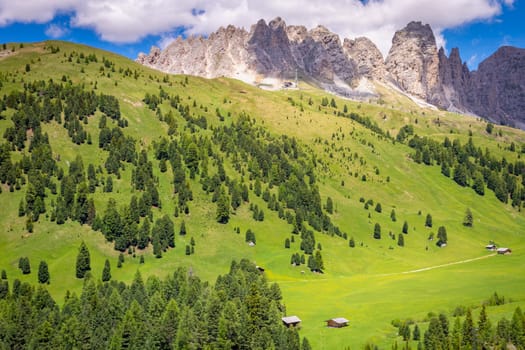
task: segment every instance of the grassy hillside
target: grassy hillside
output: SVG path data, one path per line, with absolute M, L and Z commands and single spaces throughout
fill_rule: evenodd
M 0 226 L 0 267 L 7 271 L 8 278 L 37 283 L 37 268 L 40 260 L 48 261 L 51 279 L 48 289 L 60 301 L 68 290 L 79 292 L 83 282 L 75 277 L 75 260 L 81 240 L 86 242 L 91 254 L 93 276 L 100 278 L 105 259 L 111 262 L 113 279 L 131 281 L 138 268 L 145 277 L 152 275 L 166 276 L 178 266 L 186 266 L 203 279 L 212 281 L 227 270 L 232 259 L 248 258 L 264 268 L 268 279 L 279 283 L 289 315 L 297 315 L 302 319 L 301 336 L 307 336 L 314 349 L 358 348 L 370 341 L 384 349 L 398 337 L 391 320 L 411 318 L 424 324 L 428 311 L 451 313 L 457 305 L 478 306 L 496 291 L 516 305 L 525 305 L 525 240 L 523 234 L 525 222 L 521 204 L 502 203 L 488 187 L 483 196 L 443 175 L 436 161 L 431 167 L 414 161 L 415 150 L 408 145 L 409 136 L 404 142 L 395 141 L 401 127 L 411 124 L 415 135 L 424 136 L 442 143 L 446 137 L 465 145 L 470 139 L 477 148 L 508 164 L 521 161 L 525 132 L 496 125 L 489 135 L 486 122 L 475 118 L 420 108 L 406 98 L 378 87 L 384 93 L 382 100 L 369 103 L 344 100 L 305 85 L 298 90 L 269 92 L 229 79 L 207 80 L 195 77 L 171 76 L 148 69 L 121 57 L 86 47 L 60 41 L 20 46 L 12 44 L 14 52 L 0 58 L 0 96 L 23 90 L 26 83 L 42 80 L 79 87 L 100 94 L 112 95 L 118 99 L 122 118 L 129 124 L 121 132 L 135 140 L 136 152 L 145 151 L 151 164 L 162 207 L 152 207 L 153 221 L 167 214 L 175 224 L 175 248 L 166 250 L 160 259 L 155 258 L 151 247 L 126 254 L 122 268 L 116 268 L 119 254 L 101 233 L 69 219 L 61 226 L 50 220 L 52 204 L 58 197 L 46 188 L 46 213 L 41 215 L 31 234 L 26 227 L 27 218 L 18 216 L 20 202 L 26 198 L 28 185 L 23 184 L 12 192 L 7 184 L 2 184 Z M 315 231 L 316 249 L 319 242 L 324 265 L 323 274 L 310 272 L 306 265 L 294 266 L 289 263 L 293 253 L 300 253 L 300 235 L 292 234 L 293 225 L 280 218 L 254 190 L 256 181 L 249 173 L 253 164 L 235 138 L 231 151 L 214 141 L 222 127 L 237 126 L 241 115 L 249 115 L 256 138 L 280 145 L 283 135 L 298 142 L 300 157 L 289 161 L 295 166 L 314 164 L 312 190 L 318 187 L 321 205 L 325 206 L 329 197 L 333 204 L 333 213 L 323 212 L 347 237 L 340 237 L 331 230 Z M 218 157 L 209 157 L 208 171 L 210 176 L 217 172 L 221 163 L 228 177 L 248 187 L 249 198 L 233 212 L 227 224 L 218 223 L 213 195 L 202 190 L 203 172 L 190 179 L 188 164 L 184 163 L 184 172 L 194 198 L 188 202 L 189 214 L 175 215 L 177 197 L 173 187 L 174 169 L 168 164 L 166 172 L 161 172 L 155 146 L 164 139 L 186 145 L 194 139 L 199 147 L 200 168 L 207 152 Z M 100 181 L 107 181 L 108 172 L 104 165 L 110 152 L 99 147 L 100 122 L 104 114 L 98 109 L 82 126 L 92 139 L 92 144 L 72 142 L 67 129 L 55 120 L 42 123 L 42 132 L 47 134 L 56 164 L 67 174 L 71 164 L 80 154 L 85 169 L 93 163 Z M 98 214 L 103 215 L 109 198 L 115 199 L 120 210 L 143 192 L 132 188 L 132 175 L 136 164 L 123 162 L 119 178 L 113 174 L 113 192 L 104 192 L 101 185 L 88 197 L 93 199 Z M 207 128 L 201 128 L 183 118 L 167 99 L 151 110 L 144 100 L 146 96 L 162 94 L 178 96 L 192 118 L 205 117 Z M 484 250 L 490 240 L 513 249 L 512 256 L 500 256 Z M 14 108 L 7 108 L 0 119 L 0 136 L 13 126 Z M 351 326 L 343 329 L 327 329 L 323 321 L 333 317 L 346 317 Z M 428 236 L 437 235 L 439 226 L 446 227 L 448 238 L 447 247 L 439 248 Z M 18 259 L 26 255 L 31 261 L 32 273 L 24 276 L 18 268 Z M 29 155 L 29 140 L 22 151 L 10 149 L 11 161 L 17 162 Z M 510 316 L 513 308 L 507 305 L 491 308 L 491 314 Z M 256 233 L 257 244 L 251 248 L 245 241 L 245 232 L 249 229 Z M 250 205 L 264 210 L 264 221 L 254 221 Z M 473 227 L 463 226 L 466 209 L 473 211 Z M 172 112 L 177 130 L 172 133 L 164 117 Z M 196 254 L 186 255 L 185 248 L 194 238 Z M 375 223 L 381 225 L 381 239 L 373 239 Z M 178 234 L 183 220 L 188 232 L 184 237 Z M 424 225 L 427 214 L 432 215 L 433 227 Z M 523 189 L 522 176 L 516 177 L 518 189 Z M 116 127 L 118 122 L 107 117 L 109 127 Z M 289 249 L 284 248 L 285 240 L 294 237 Z M 409 231 L 404 235 L 401 228 L 406 220 Z M 279 185 L 267 190 L 277 196 Z M 262 179 L 263 192 L 271 181 Z M 350 237 L 355 241 L 355 248 L 348 247 Z M 403 236 L 404 246 L 398 246 L 399 235 Z M 60 181 L 53 176 L 53 180 L 60 190 Z M 351 119 L 351 112 L 363 119 Z M 146 263 L 138 263 L 142 254 Z M 380 202 L 381 212 L 374 210 Z M 394 209 L 396 221 L 390 218 Z M 87 58 L 96 55 L 96 62 Z

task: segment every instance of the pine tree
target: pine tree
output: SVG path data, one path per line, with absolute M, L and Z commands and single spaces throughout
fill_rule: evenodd
M 112 276 L 111 277 L 110 263 L 108 259 L 106 259 L 102 273 L 102 280 L 103 282 L 107 282 L 110 281 Z
M 472 314 L 470 308 L 467 311 L 465 319 L 463 323 L 462 330 L 462 342 L 461 340 L 462 347 L 467 348 L 471 348 L 474 344 L 475 335 L 475 331 L 473 323 Z
M 420 330 L 417 324 L 416 324 L 413 331 L 413 340 L 415 341 L 419 341 L 420 339 Z
M 374 227 L 374 233 L 373 235 L 374 239 L 381 239 L 381 227 L 379 223 L 376 223 Z
M 485 193 L 485 184 L 483 176 L 481 173 L 477 173 L 475 176 L 473 185 L 472 186 L 472 187 L 477 194 L 483 196 Z
M 514 313 L 511 321 L 510 330 L 510 337 L 513 344 L 517 347 L 521 346 L 522 348 L 525 344 L 525 331 L 524 326 L 525 320 L 521 308 L 517 307 Z
M 354 248 L 355 246 L 355 242 L 353 237 L 351 237 L 349 241 L 349 247 Z
M 221 187 L 220 192 L 217 203 L 217 207 L 216 216 L 217 222 L 224 224 L 228 222 L 229 221 L 230 213 L 230 200 L 223 187 Z
M 141 226 L 140 227 L 138 234 L 137 247 L 139 249 L 144 249 L 149 245 L 150 237 L 150 223 L 149 218 L 145 218 Z
M 431 228 L 432 226 L 432 216 L 429 214 L 427 214 L 425 222 L 425 226 Z
M 402 234 L 398 234 L 398 238 L 397 245 L 401 247 L 405 246 L 404 245 L 404 235 Z
M 41 261 L 39 265 L 38 276 L 38 282 L 42 284 L 49 284 L 50 280 L 50 274 L 49 276 L 48 266 L 46 262 L 45 261 Z
M 179 234 L 183 236 L 187 234 L 187 232 L 185 222 L 186 221 L 182 220 L 179 232 Z
M 455 350 L 459 350 L 461 349 L 462 339 L 462 329 L 461 322 L 459 316 L 455 318 L 454 325 L 451 335 L 451 349 Z
M 304 336 L 301 346 L 301 350 L 310 350 L 312 349 L 307 338 L 305 337 Z M 346 105 L 345 106 L 346 108 Z
M 30 262 L 28 258 L 26 257 L 22 257 L 19 259 L 19 263 L 18 266 L 21 270 L 24 275 L 26 274 L 30 274 L 31 273 Z
M 409 233 L 408 232 L 408 227 L 409 229 L 407 221 L 404 221 L 402 229 L 402 232 L 405 234 Z
M 395 209 L 392 209 L 390 216 L 391 220 L 394 222 L 396 222 L 397 221 L 396 216 L 396 214 Z
M 485 305 L 483 305 L 479 316 L 478 323 L 478 328 L 479 340 L 483 348 L 489 348 L 489 345 L 492 339 L 492 326 L 490 321 L 487 316 Z
M 382 211 L 382 207 L 380 203 L 377 203 L 375 207 L 375 211 L 379 213 L 383 212 Z
M 90 261 L 90 254 L 88 249 L 85 243 L 83 241 L 80 246 L 78 256 L 77 254 L 76 267 L 76 277 L 79 278 L 84 278 L 86 273 L 86 272 L 91 270 Z
M 334 213 L 333 212 L 333 202 L 331 198 L 332 197 L 328 197 L 327 199 L 326 206 L 326 211 L 330 214 Z
M 463 225 L 468 227 L 472 227 L 473 225 L 473 215 L 470 209 L 471 208 L 467 208 L 463 222 Z
M 437 245 L 440 246 L 447 244 L 447 240 L 448 241 L 446 228 L 444 226 L 440 226 L 438 229 L 437 238 L 438 238 Z
M 319 250 L 316 250 L 314 258 L 315 262 L 315 269 L 321 271 L 324 269 L 324 265 L 321 253 Z

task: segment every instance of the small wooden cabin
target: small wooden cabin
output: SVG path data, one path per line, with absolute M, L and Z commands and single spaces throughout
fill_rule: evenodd
M 338 318 L 334 318 L 327 320 L 326 319 L 327 325 L 327 327 L 336 328 L 341 328 L 347 326 L 348 326 L 348 322 L 350 321 L 344 318 L 340 317 Z
M 285 326 L 288 327 L 295 327 L 302 321 L 296 316 L 289 316 L 285 317 L 282 317 L 282 321 Z
M 504 255 L 511 254 L 512 252 L 510 248 L 502 247 L 497 249 L 497 253 L 500 254 Z

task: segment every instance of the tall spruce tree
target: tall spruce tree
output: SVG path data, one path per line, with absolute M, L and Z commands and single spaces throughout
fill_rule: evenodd
M 48 264 L 44 261 L 41 261 L 39 265 L 38 276 L 38 282 L 42 284 L 48 284 L 50 281 L 50 276 L 48 268 Z
M 91 270 L 90 261 L 90 254 L 88 249 L 85 243 L 83 241 L 80 246 L 78 256 L 77 254 L 76 267 L 76 277 L 79 278 L 84 278 L 86 273 L 86 272 Z
M 407 221 L 404 221 L 402 229 L 402 232 L 405 234 L 409 233 L 408 232 L 408 227 L 409 229 Z
M 471 208 L 467 208 L 466 211 L 465 216 L 463 221 L 463 225 L 468 227 L 472 227 L 473 225 L 473 215 L 471 210 L 469 209 Z
M 217 207 L 216 216 L 217 222 L 225 224 L 229 221 L 230 213 L 230 200 L 223 187 L 221 187 L 219 196 L 217 202 Z
M 381 227 L 379 223 L 376 223 L 374 227 L 374 231 L 373 236 L 375 239 L 381 239 Z
M 462 339 L 461 343 L 463 348 L 472 348 L 476 336 L 475 333 L 476 331 L 473 324 L 472 314 L 470 308 L 467 311 L 464 322 L 463 321 L 462 332 Z
M 111 280 L 111 272 L 110 263 L 108 259 L 107 260 L 106 258 L 105 263 L 102 273 L 102 280 L 103 282 L 107 282 Z
M 425 222 L 425 226 L 428 227 L 432 227 L 433 223 L 431 214 L 427 214 Z

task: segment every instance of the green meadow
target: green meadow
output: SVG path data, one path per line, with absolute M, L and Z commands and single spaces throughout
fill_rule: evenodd
M 59 226 L 43 214 L 32 233 L 27 232 L 24 218 L 18 217 L 19 203 L 25 195 L 25 187 L 12 193 L 5 184 L 0 195 L 0 269 L 5 269 L 10 282 L 16 278 L 37 284 L 38 263 L 44 259 L 49 265 L 51 282 L 47 287 L 59 303 L 68 291 L 81 292 L 83 281 L 75 278 L 75 261 L 81 241 L 87 243 L 91 256 L 92 275 L 99 280 L 105 259 L 110 259 L 112 279 L 130 282 L 138 269 L 146 279 L 149 275 L 166 276 L 179 266 L 184 266 L 204 280 L 214 281 L 218 275 L 226 273 L 232 260 L 246 257 L 265 269 L 268 280 L 279 284 L 288 315 L 297 315 L 302 321 L 299 335 L 307 337 L 314 349 L 359 349 L 369 342 L 386 349 L 400 339 L 391 321 L 413 319 L 425 330 L 428 312 L 452 314 L 456 307 L 462 305 L 476 309 L 495 292 L 505 297 L 509 304 L 488 308 L 488 313 L 495 321 L 504 316 L 510 319 L 515 306 L 525 307 L 525 216 L 522 209 L 500 202 L 490 189 L 482 196 L 442 175 L 439 165 L 428 166 L 414 162 L 411 157 L 414 152 L 409 146 L 380 135 L 354 120 L 338 116 L 344 109 L 366 117 L 394 137 L 404 125 L 413 125 L 415 134 L 443 142 L 445 137 L 465 143 L 471 138 L 475 145 L 497 157 L 513 162 L 524 156 L 525 132 L 498 125 L 490 135 L 486 130 L 486 122 L 476 118 L 419 107 L 407 98 L 377 86 L 383 97 L 377 101 L 352 101 L 332 96 L 305 83 L 297 90 L 267 91 L 225 78 L 210 80 L 195 77 L 171 76 L 146 68 L 117 55 L 61 41 L 15 46 L 15 52 L 0 59 L 1 97 L 13 90 L 21 90 L 22 82 L 52 79 L 57 82 L 63 77 L 98 93 L 110 94 L 118 98 L 122 115 L 130 124 L 123 132 L 137 140 L 138 147 L 147 151 L 157 177 L 162 207 L 153 209 L 155 218 L 168 213 L 175 223 L 175 247 L 156 260 L 150 247 L 131 255 L 126 253 L 123 268 L 117 268 L 118 253 L 101 233 L 71 221 Z M 250 190 L 250 202 L 264 209 L 265 221 L 255 221 L 246 202 L 235 211 L 227 224 L 216 223 L 216 205 L 201 188 L 199 174 L 190 183 L 193 194 L 190 214 L 174 217 L 171 168 L 162 174 L 154 157 L 154 143 L 167 136 L 168 129 L 142 101 L 146 93 L 157 94 L 160 87 L 169 94 L 178 95 L 187 103 L 195 101 L 192 113 L 206 117 L 209 126 L 229 125 L 244 111 L 270 134 L 294 136 L 304 151 L 316 158 L 315 174 L 323 205 L 330 197 L 335 207 L 331 219 L 348 235 L 348 239 L 315 232 L 316 243 L 320 244 L 325 270 L 314 274 L 305 266 L 290 265 L 291 254 L 300 252 L 300 237 L 292 234 L 292 227 Z M 44 125 L 54 153 L 60 155 L 59 166 L 66 171 L 69 163 L 81 154 L 85 166 L 90 163 L 103 165 L 108 153 L 98 148 L 98 124 L 102 113 L 97 112 L 84 127 L 93 136 L 93 145 L 73 144 L 62 126 L 52 122 Z M 114 182 L 113 193 L 96 192 L 93 196 L 98 213 L 102 213 L 110 197 L 123 206 L 135 192 L 131 187 L 131 169 L 129 165 Z M 439 226 L 446 226 L 448 240 L 446 247 L 439 248 L 428 236 L 437 234 Z M 342 316 L 349 320 L 349 327 L 338 329 L 327 328 L 324 320 Z M 484 248 L 491 241 L 512 249 L 512 255 L 498 255 Z M 99 62 L 67 61 L 71 52 L 96 55 Z M 32 273 L 24 276 L 18 268 L 18 258 L 30 258 Z M 9 109 L 0 120 L 0 136 L 12 125 Z M 245 243 L 246 229 L 256 232 L 257 244 L 252 247 Z M 467 208 L 473 212 L 473 227 L 465 227 L 463 223 Z M 113 62 L 116 70 L 101 69 L 103 57 Z M 195 254 L 186 256 L 184 248 L 194 238 Z M 229 161 L 224 164 L 227 174 L 236 176 L 233 164 Z M 376 222 L 381 225 L 381 239 L 372 238 Z M 337 107 L 321 106 L 323 98 L 333 99 Z M 189 234 L 182 236 L 177 232 L 183 219 Z M 426 214 L 432 215 L 433 227 L 425 227 Z M 288 250 L 284 246 L 285 238 L 295 238 Z M 45 46 L 58 46 L 60 51 L 52 54 Z M 184 120 L 178 115 L 178 129 L 185 129 Z M 171 108 L 165 102 L 160 108 L 166 114 Z M 227 117 L 223 122 L 216 117 L 216 110 Z M 12 152 L 12 160 L 19 160 L 22 153 Z M 404 221 L 408 223 L 408 233 L 401 234 Z M 119 69 L 133 71 L 132 76 L 125 76 Z M 397 244 L 400 233 L 404 239 L 404 247 Z M 349 247 L 349 238 L 354 238 L 355 248 Z M 375 210 L 377 203 L 381 205 L 381 213 Z M 374 202 L 365 209 L 365 203 L 370 200 Z M 138 263 L 142 254 L 146 263 Z M 390 219 L 393 210 L 397 220 Z

